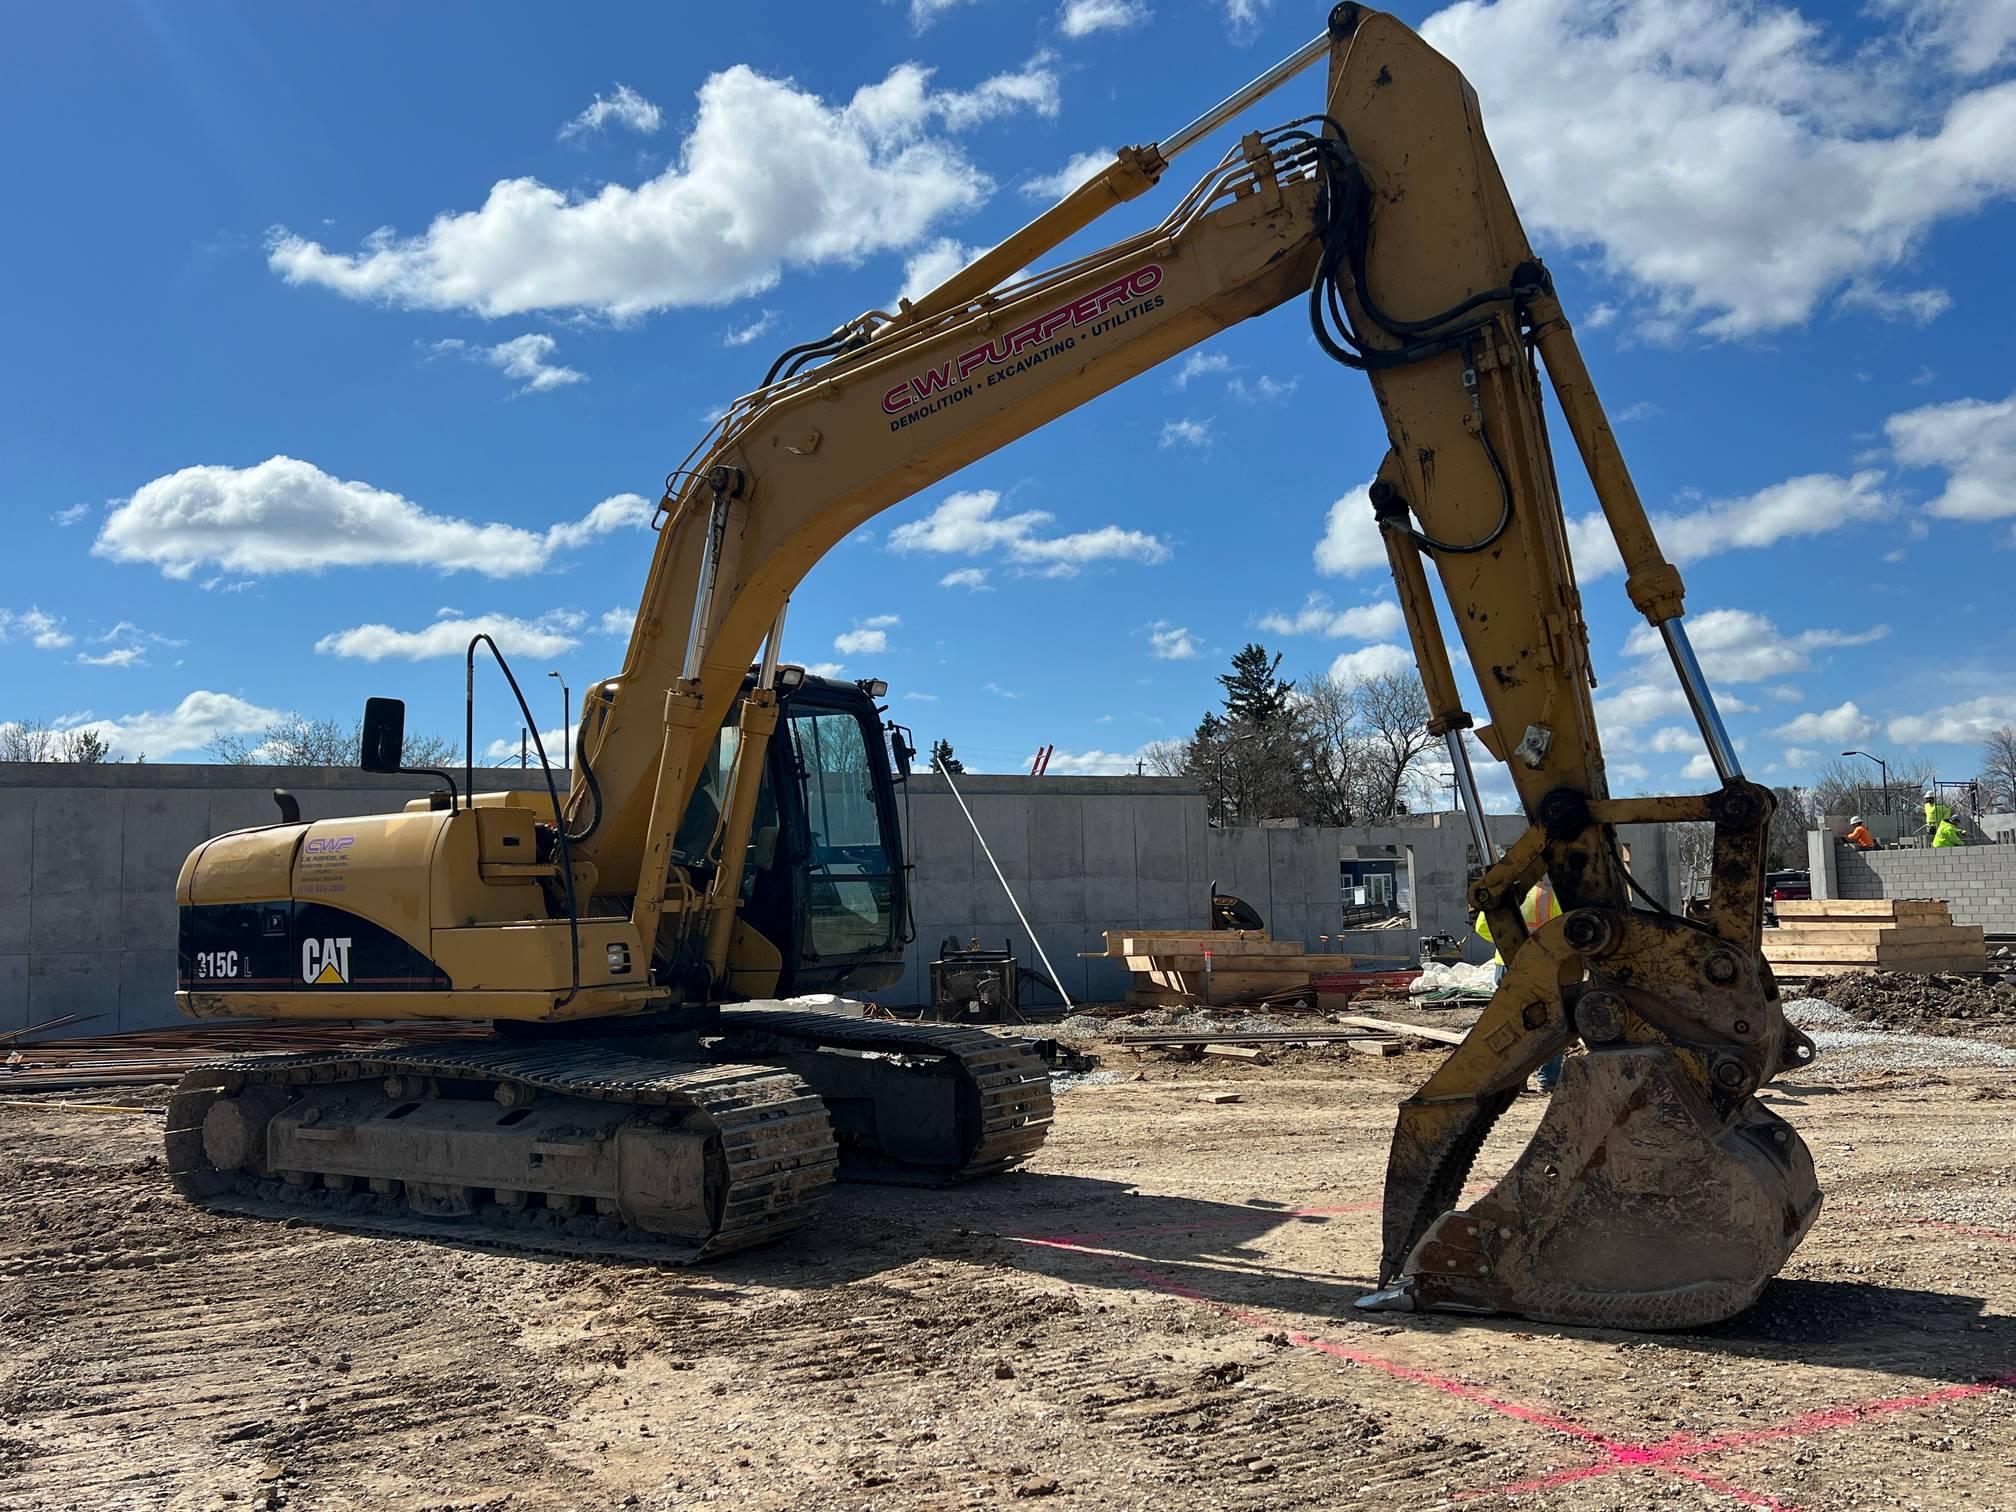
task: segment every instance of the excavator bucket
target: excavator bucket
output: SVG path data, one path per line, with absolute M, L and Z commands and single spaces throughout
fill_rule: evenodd
M 1516 1313 L 1542 1322 L 1641 1329 L 1696 1328 L 1747 1308 L 1784 1264 L 1817 1215 L 1820 1199 L 1809 1152 L 1793 1128 L 1749 1096 L 1720 1114 L 1670 1049 L 1648 1046 L 1597 1050 L 1568 1060 L 1546 1113 L 1522 1157 L 1486 1195 L 1433 1221 L 1398 1266 L 1403 1286 L 1383 1295 L 1405 1295 L 1413 1306 L 1445 1310 Z
M 1573 957 L 1557 924 L 1528 941 L 1478 1024 L 1437 1075 L 1401 1107 L 1388 1172 L 1381 1288 L 1359 1302 L 1360 1308 L 1514 1313 L 1547 1323 L 1644 1329 L 1692 1328 L 1728 1318 L 1752 1303 L 1808 1231 L 1821 1205 L 1810 1154 L 1794 1129 L 1760 1104 L 1751 1089 L 1780 1066 L 1810 1060 L 1811 1042 L 1785 1025 L 1777 1002 L 1754 977 L 1682 1004 L 1628 985 L 1638 961 L 1607 962 L 1619 975 L 1558 984 Z M 1491 1127 L 1535 1067 L 1569 1043 L 1571 1021 L 1590 1050 L 1567 1059 L 1552 1099 L 1526 1149 L 1488 1192 L 1464 1209 L 1454 1207 Z M 1758 1046 L 1760 1062 L 1665 1041 L 1661 1025 L 1721 1017 Z M 1714 949 L 1713 938 L 1685 930 L 1640 928 L 1635 956 Z

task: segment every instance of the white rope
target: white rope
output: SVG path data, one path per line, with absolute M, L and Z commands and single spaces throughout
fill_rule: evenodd
M 952 778 L 950 773 L 941 769 L 937 774 L 943 777 L 971 827 L 982 850 L 1008 898 L 1010 903 L 1058 992 L 1067 1008 L 1074 1006 L 1056 970 L 1051 964 L 1038 937 L 1025 916 L 983 835 Z

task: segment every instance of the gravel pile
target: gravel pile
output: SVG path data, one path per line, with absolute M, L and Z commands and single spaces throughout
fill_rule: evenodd
M 1840 985 L 1873 977 L 1916 985 L 1933 979 L 1905 977 L 1900 974 L 1871 973 L 1864 977 L 1842 977 L 1829 984 L 1830 999 L 1808 998 L 1787 1002 L 1783 1009 L 1787 1022 L 1811 1036 L 1818 1056 L 1809 1071 L 1800 1071 L 1798 1079 L 1828 1081 L 1844 1077 L 1903 1070 L 1940 1070 L 1968 1066 L 2016 1066 L 2016 1048 L 1947 1036 L 1866 1027 L 1868 1022 L 1831 1000 Z
M 2016 1023 L 2016 986 L 2004 981 L 1984 982 L 1977 978 L 1946 974 L 1927 975 L 1874 971 L 1842 975 L 1827 982 L 1827 1000 L 1861 1021 L 1885 1027 L 1909 1029 Z
M 1796 1073 L 1798 1080 L 1823 1082 L 1850 1076 L 1912 1070 L 1936 1071 L 1971 1066 L 2016 1067 L 2016 1049 L 1986 1042 L 1915 1033 L 1859 1029 L 1822 1029 L 1808 1031 L 1818 1051 L 1814 1063 Z

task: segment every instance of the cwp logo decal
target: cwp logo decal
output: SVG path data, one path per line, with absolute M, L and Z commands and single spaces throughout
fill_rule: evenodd
M 350 954 L 352 939 L 347 937 L 308 938 L 302 941 L 302 981 L 311 985 L 347 985 L 350 981 Z

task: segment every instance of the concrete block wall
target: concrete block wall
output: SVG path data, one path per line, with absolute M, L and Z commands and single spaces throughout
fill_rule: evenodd
M 1833 854 L 1834 896 L 1850 899 L 1935 898 L 1948 901 L 1955 924 L 1979 925 L 1991 932 L 2016 932 L 2016 845 L 1982 845 L 1965 847 L 1862 852 L 1836 846 Z

